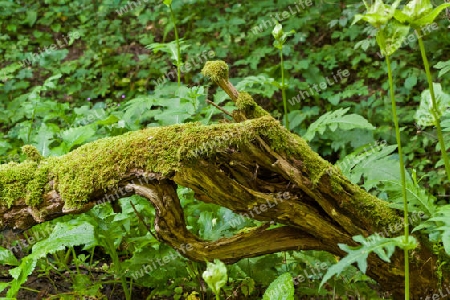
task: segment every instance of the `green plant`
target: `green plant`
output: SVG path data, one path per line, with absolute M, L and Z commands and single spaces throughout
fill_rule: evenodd
M 448 180 L 450 183 L 450 162 L 448 157 L 440 123 L 441 122 L 442 110 L 449 102 L 448 96 L 444 101 L 441 89 L 438 95 L 440 101 L 438 102 L 427 56 L 423 40 L 421 35 L 418 35 L 418 42 L 429 88 L 429 99 L 428 103 L 432 104 L 428 111 L 432 116 L 431 120 L 423 121 L 419 119 L 422 123 L 418 125 L 434 125 L 437 130 L 437 134 L 441 152 L 442 159 L 443 159 Z M 427 27 L 431 25 L 439 14 L 443 10 L 450 6 L 450 4 L 442 4 L 434 9 L 429 0 L 422 1 L 413 0 L 401 11 L 397 10 L 395 14 L 395 18 L 402 23 L 408 23 L 415 31 L 419 30 L 420 31 L 422 27 Z
M 228 280 L 227 269 L 224 263 L 219 260 L 215 259 L 213 263 L 207 263 L 207 268 L 202 275 L 202 276 L 205 281 L 215 294 L 216 300 L 220 300 L 220 291 L 222 287 L 226 284 Z
M 289 272 L 281 275 L 274 281 L 270 284 L 263 296 L 262 300 L 294 300 L 294 288 L 293 279 Z
M 287 109 L 286 90 L 284 70 L 283 50 L 283 46 L 285 43 L 287 38 L 295 33 L 292 29 L 290 32 L 284 33 L 282 29 L 282 25 L 277 23 L 274 29 L 273 28 L 272 34 L 275 40 L 273 45 L 277 49 L 279 49 L 280 57 L 281 78 L 281 82 L 280 86 L 282 93 L 283 105 L 284 109 L 285 123 L 286 128 L 290 129 Z

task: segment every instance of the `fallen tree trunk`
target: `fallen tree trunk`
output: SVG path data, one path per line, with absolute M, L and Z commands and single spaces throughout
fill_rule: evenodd
M 114 201 L 127 195 L 138 194 L 152 202 L 156 209 L 155 231 L 158 239 L 177 249 L 188 243 L 194 248 L 183 255 L 198 262 L 218 258 L 230 264 L 244 258 L 286 250 L 324 250 L 341 257 L 346 254 L 338 247 L 338 243 L 356 245 L 351 236 L 360 234 L 367 236 L 376 232 L 385 232 L 387 228 L 402 223 L 398 213 L 388 207 L 386 202 L 377 199 L 346 179 L 339 170 L 312 151 L 302 138 L 289 132 L 255 103 L 248 94 L 237 92 L 228 81 L 228 70 L 225 63 L 208 63 L 204 71 L 228 93 L 239 109 L 232 113 L 236 123 L 203 126 L 196 124 L 185 124 L 159 128 L 150 128 L 116 137 L 102 139 L 83 146 L 64 156 L 44 159 L 28 148 L 29 161 L 19 164 L 0 165 L 0 229 L 25 229 L 64 214 L 85 212 L 97 204 Z M 286 226 L 268 230 L 268 224 L 249 232 L 211 242 L 200 239 L 187 230 L 184 215 L 176 191 L 176 184 L 191 188 L 195 193 L 196 199 L 220 205 L 258 220 L 279 223 Z M 426 243 L 427 239 L 417 236 L 423 243 L 413 252 L 410 275 L 413 299 L 437 291 L 438 280 L 435 274 L 437 258 Z M 368 274 L 378 282 L 384 291 L 392 293 L 396 299 L 403 296 L 404 273 L 402 251 L 397 251 L 389 265 L 374 255 L 369 256 Z

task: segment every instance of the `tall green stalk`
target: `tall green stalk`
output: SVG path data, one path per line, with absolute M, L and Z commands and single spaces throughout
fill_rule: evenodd
M 181 69 L 180 71 L 181 65 L 181 53 L 179 37 L 177 28 L 176 24 L 176 20 L 175 15 L 172 8 L 171 4 L 168 5 L 171 14 L 172 24 L 173 22 L 175 36 L 177 48 L 177 73 L 178 85 L 180 88 L 181 84 Z
M 282 50 L 280 50 L 281 68 L 282 84 L 281 88 L 282 92 L 282 96 L 284 109 L 285 121 L 286 127 L 289 131 L 289 122 L 287 110 L 286 91 L 284 75 L 284 63 Z
M 406 188 L 406 176 L 400 133 L 396 107 L 395 94 L 391 64 L 388 54 L 385 54 L 385 59 L 387 66 L 388 72 L 388 76 L 391 100 L 392 110 L 392 114 L 394 122 L 396 135 L 396 139 L 398 147 L 399 160 L 400 164 L 401 181 L 402 187 L 402 193 L 404 205 L 404 233 L 405 243 L 408 243 L 409 239 L 409 227 L 408 210 L 408 206 Z M 410 287 L 409 272 L 409 251 L 405 246 L 404 251 L 405 285 L 405 300 L 409 300 L 409 291 Z
M 426 51 L 424 45 L 422 37 L 418 34 L 418 41 L 423 62 L 425 70 L 430 92 L 432 103 L 432 107 L 431 112 L 433 116 L 436 128 L 438 139 L 440 145 L 441 155 L 444 162 L 446 172 L 448 181 L 450 182 L 450 165 L 448 157 L 440 123 L 440 117 L 438 113 L 438 108 L 435 95 L 432 78 L 430 70 L 430 66 L 426 55 Z
M 272 34 L 275 40 L 274 43 L 274 47 L 279 50 L 280 56 L 281 78 L 282 76 L 281 87 L 282 94 L 284 113 L 285 121 L 285 125 L 288 130 L 289 130 L 289 122 L 287 110 L 286 89 L 285 83 L 284 72 L 284 65 L 283 50 L 283 46 L 286 41 L 287 37 L 294 34 L 296 32 L 292 31 L 288 32 L 287 33 L 283 32 L 282 25 L 280 24 L 276 24 L 272 32 Z

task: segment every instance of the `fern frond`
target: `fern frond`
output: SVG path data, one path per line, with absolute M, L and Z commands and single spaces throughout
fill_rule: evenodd
M 335 111 L 326 113 L 313 123 L 311 124 L 303 138 L 310 142 L 314 138 L 316 133 L 323 134 L 327 128 L 333 132 L 337 130 L 338 128 L 342 130 L 350 130 L 358 128 L 363 129 L 372 130 L 376 129 L 366 119 L 359 115 L 355 114 L 345 115 L 350 108 L 346 108 L 344 109 L 339 109 Z

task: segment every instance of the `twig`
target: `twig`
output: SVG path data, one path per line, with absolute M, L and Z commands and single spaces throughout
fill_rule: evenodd
M 223 112 L 225 114 L 233 118 L 233 115 L 224 109 L 213 102 L 207 99 L 206 102 L 212 105 Z
M 132 202 L 131 200 L 130 203 L 134 211 L 138 218 L 144 225 L 147 229 L 150 234 L 157 240 L 159 240 L 156 236 L 151 230 L 152 229 L 148 226 L 149 225 L 145 223 L 142 217 L 138 211 L 136 209 L 133 203 Z

